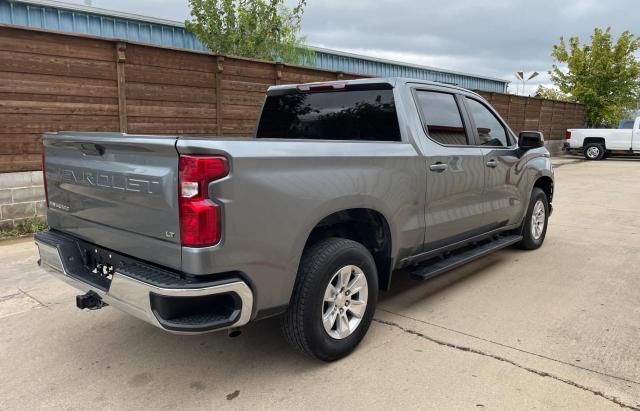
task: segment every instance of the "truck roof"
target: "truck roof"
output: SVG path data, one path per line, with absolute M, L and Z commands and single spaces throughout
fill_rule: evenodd
M 457 86 L 444 83 L 429 81 L 425 80 L 401 77 L 381 77 L 377 78 L 371 78 L 340 80 L 306 83 L 279 85 L 268 87 L 268 91 L 294 89 L 302 85 L 337 84 L 341 84 L 346 82 L 350 84 L 388 84 L 394 87 L 398 85 L 410 83 L 415 84 L 421 84 L 449 88 L 453 90 L 464 91 L 479 96 L 478 94 L 470 90 Z

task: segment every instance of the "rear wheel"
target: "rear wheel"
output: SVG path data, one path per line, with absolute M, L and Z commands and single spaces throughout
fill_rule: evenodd
M 375 263 L 369 251 L 361 244 L 350 240 L 338 238 L 330 238 L 321 241 L 304 252 L 300 265 L 297 279 L 290 304 L 282 319 L 282 326 L 285 337 L 293 347 L 306 354 L 324 361 L 332 361 L 342 358 L 354 350 L 366 334 L 373 318 L 378 294 L 378 281 Z
M 587 160 L 601 160 L 605 155 L 605 149 L 603 145 L 598 143 L 590 143 L 585 146 L 584 151 L 584 155 Z
M 523 236 L 522 240 L 515 245 L 519 248 L 529 250 L 533 250 L 539 248 L 543 243 L 546 235 L 549 212 L 549 205 L 547 197 L 544 191 L 536 186 L 533 190 L 526 217 L 521 228 L 521 232 Z

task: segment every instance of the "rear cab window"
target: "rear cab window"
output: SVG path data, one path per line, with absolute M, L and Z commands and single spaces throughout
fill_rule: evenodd
M 469 138 L 466 132 L 460 109 L 453 94 L 436 91 L 429 91 L 417 90 L 415 94 L 423 125 L 429 137 L 439 143 L 445 145 L 469 145 Z
M 348 85 L 341 88 L 317 91 L 307 91 L 296 89 L 273 90 L 266 98 L 256 134 L 256 138 L 327 140 L 354 140 L 392 142 L 401 141 L 400 130 L 392 86 L 388 84 L 366 84 Z
M 635 121 L 634 120 L 630 120 L 628 121 L 624 121 L 623 120 L 621 129 L 633 129 Z

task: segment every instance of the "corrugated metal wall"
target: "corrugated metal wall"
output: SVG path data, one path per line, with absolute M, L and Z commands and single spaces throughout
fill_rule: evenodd
M 316 60 L 315 67 L 334 71 L 340 71 L 384 77 L 403 77 L 420 79 L 430 81 L 434 81 L 462 87 L 469 89 L 505 93 L 508 82 L 489 79 L 444 71 L 440 71 L 426 68 L 407 65 L 403 65 L 400 63 L 395 64 L 390 62 L 364 59 L 362 58 L 329 53 L 322 50 L 316 50 Z
M 165 24 L 156 24 L 149 22 L 96 14 L 59 8 L 0 0 L 0 23 L 18 25 L 64 32 L 93 35 L 97 36 L 141 42 L 158 45 L 195 50 L 205 51 L 206 47 L 192 34 L 188 32 L 182 27 Z
M 155 19 L 137 19 L 115 15 L 109 15 L 46 5 L 0 0 L 0 24 L 10 24 L 73 33 L 85 34 L 192 50 L 205 51 L 206 47 L 192 34 L 179 25 L 168 22 L 154 22 Z M 308 66 L 342 72 L 385 77 L 408 77 L 457 85 L 465 88 L 493 92 L 505 92 L 508 82 L 450 72 L 393 63 L 358 57 L 335 54 L 324 50 L 316 52 L 316 59 Z

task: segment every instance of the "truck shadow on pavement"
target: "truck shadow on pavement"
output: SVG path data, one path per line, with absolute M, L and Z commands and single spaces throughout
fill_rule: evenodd
M 230 338 L 225 331 L 195 336 L 172 335 L 116 310 L 107 308 L 96 312 L 78 311 L 74 310 L 70 312 L 73 324 L 59 336 L 61 344 L 74 352 L 79 364 L 78 373 L 95 372 L 112 384 L 124 384 L 129 389 L 146 389 L 157 385 L 164 386 L 172 376 L 181 375 L 185 377 L 184 383 L 192 390 L 210 389 L 214 387 L 230 394 L 240 387 L 225 387 L 233 380 L 242 381 L 243 386 L 254 379 L 257 385 L 262 380 L 289 376 L 322 370 L 333 366 L 306 357 L 289 348 L 280 332 L 279 316 L 248 324 L 239 337 Z M 409 307 L 427 298 L 432 297 L 469 281 L 478 281 L 480 276 L 491 275 L 491 267 L 502 259 L 497 255 L 485 258 L 431 280 L 420 283 L 409 279 L 403 272 L 396 272 L 391 292 L 380 294 L 379 305 L 385 307 L 393 303 L 395 312 L 400 307 Z M 376 339 L 376 334 L 383 333 L 373 323 L 370 334 L 355 352 L 343 361 L 350 361 L 366 355 L 384 342 Z M 69 353 L 65 350 L 52 354 L 64 363 Z
M 224 332 L 193 336 L 185 336 L 169 334 L 119 311 L 109 308 L 95 312 L 80 311 L 57 302 L 45 310 L 39 310 L 36 326 L 48 339 L 31 340 L 30 352 L 46 352 L 39 367 L 58 370 L 55 374 L 48 373 L 47 378 L 62 378 L 72 386 L 104 386 L 129 398 L 161 398 L 165 408 L 177 408 L 186 397 L 202 406 L 236 401 L 234 405 L 248 401 L 267 401 L 292 395 L 292 378 L 297 391 L 314 389 L 313 381 L 329 379 L 355 364 L 367 363 L 373 355 L 398 355 L 389 353 L 398 342 L 395 334 L 378 321 L 373 323 L 368 335 L 356 351 L 343 360 L 328 364 L 308 358 L 290 348 L 281 335 L 278 317 L 250 323 L 239 337 L 231 338 Z M 378 316 L 390 313 L 409 317 L 413 314 L 428 318 L 440 303 L 453 300 L 460 287 L 473 289 L 490 287 L 498 280 L 492 276 L 517 276 L 516 263 L 523 251 L 506 249 L 424 282 L 415 282 L 404 272 L 395 272 L 391 290 L 380 294 Z M 107 397 L 99 390 L 86 398 L 108 408 L 122 400 Z M 57 321 L 64 317 L 65 327 L 61 328 Z M 373 365 L 367 371 L 375 374 L 378 370 Z M 15 337 L 26 341 L 28 334 Z
M 421 282 L 410 278 L 408 271 L 398 271 L 393 274 L 391 289 L 387 292 L 381 293 L 379 300 L 379 305 L 384 305 L 384 303 L 402 301 L 402 306 L 409 307 L 449 288 L 453 287 L 462 286 L 462 282 L 475 282 L 485 275 L 491 275 L 491 268 L 505 259 L 498 254 L 494 254 L 482 258 L 451 271 L 445 273 L 432 279 Z
M 172 369 L 172 374 L 187 370 L 196 380 L 193 385 L 197 387 L 205 380 L 211 382 L 230 372 L 255 376 L 262 373 L 270 375 L 277 370 L 287 373 L 308 371 L 324 368 L 327 364 L 308 358 L 296 352 L 287 345 L 280 331 L 279 316 L 248 324 L 243 328 L 240 337 L 230 338 L 226 331 L 195 336 L 172 335 L 116 310 L 108 308 L 97 312 L 79 312 L 73 317 L 79 317 L 76 326 L 64 334 L 67 340 L 64 345 L 80 351 L 88 358 L 102 358 L 101 362 L 113 369 L 120 366 L 130 368 L 132 364 L 139 363 L 138 369 Z M 491 275 L 491 267 L 508 257 L 497 255 L 484 258 L 425 282 L 416 282 L 400 271 L 395 273 L 392 288 L 389 292 L 380 294 L 379 307 L 394 306 L 394 311 L 401 311 L 451 288 L 462 286 L 462 283 L 479 281 L 482 276 Z M 370 335 L 353 355 L 361 355 L 367 351 L 367 346 L 376 344 L 374 335 Z M 146 385 L 149 378 L 138 373 L 127 383 L 134 386 Z M 93 320 L 86 316 L 97 316 Z M 117 356 L 109 354 L 117 352 Z

